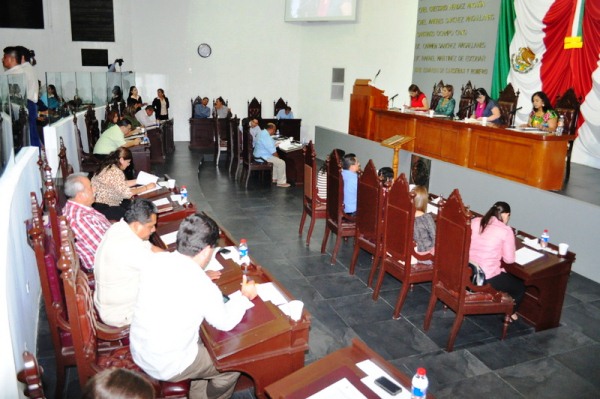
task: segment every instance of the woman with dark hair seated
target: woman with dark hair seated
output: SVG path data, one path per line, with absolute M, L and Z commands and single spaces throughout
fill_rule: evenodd
M 151 183 L 146 185 L 133 188 L 136 184 L 136 180 L 126 180 L 124 170 L 130 165 L 132 158 L 132 153 L 128 148 L 120 147 L 117 150 L 111 153 L 105 158 L 97 171 L 91 179 L 93 189 L 95 193 L 95 202 L 92 207 L 102 213 L 110 220 L 120 220 L 124 215 L 130 204 L 131 197 L 155 187 L 156 183 Z
M 545 93 L 540 90 L 532 95 L 531 99 L 533 107 L 528 119 L 528 123 L 523 126 L 535 127 L 541 130 L 551 132 L 555 132 L 558 122 L 558 116 L 556 112 L 552 107 L 550 101 Z
M 495 289 L 508 293 L 515 301 L 514 312 L 512 316 L 512 321 L 517 319 L 516 313 L 525 293 L 525 286 L 523 281 L 505 271 L 502 267 L 501 261 L 512 264 L 515 260 L 515 238 L 512 230 L 508 225 L 511 209 L 508 203 L 500 201 L 494 204 L 483 217 L 479 217 L 472 220 L 471 225 L 472 232 L 469 258 L 469 262 L 474 265 L 479 266 L 485 275 L 484 283 L 490 284 Z
M 317 183 L 318 197 L 323 200 L 327 200 L 327 162 L 324 162 L 320 168 L 317 173 Z M 342 160 L 345 154 L 345 151 L 340 149 L 333 149 L 332 154 L 336 152 L 340 160 Z M 331 155 L 328 155 L 326 159 L 327 160 L 331 159 Z
M 429 108 L 427 99 L 424 93 L 420 90 L 418 86 L 414 84 L 411 84 L 408 89 L 410 98 L 410 106 L 405 105 L 406 109 L 418 111 L 427 111 Z
M 490 98 L 486 90 L 482 88 L 478 88 L 476 91 L 476 100 L 477 104 L 475 110 L 475 118 L 478 120 L 483 120 L 483 118 L 487 118 L 487 122 L 490 122 L 496 124 L 502 124 L 502 119 L 500 110 L 495 101 Z

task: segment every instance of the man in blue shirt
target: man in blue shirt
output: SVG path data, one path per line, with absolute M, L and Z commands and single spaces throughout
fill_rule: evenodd
M 280 109 L 277 114 L 276 117 L 276 119 L 294 119 L 294 115 L 293 114 L 291 111 L 291 107 L 287 106 L 283 109 Z
M 204 97 L 201 103 L 196 104 L 194 107 L 194 118 L 209 118 L 211 114 L 211 109 L 206 105 L 209 103 L 209 99 L 206 97 Z
M 354 154 L 345 154 L 343 161 L 342 177 L 344 182 L 344 212 L 349 215 L 353 216 L 355 214 L 357 206 L 358 173 L 360 169 L 360 164 Z
M 253 154 L 255 158 L 261 158 L 273 164 L 273 182 L 276 182 L 278 187 L 290 187 L 290 183 L 287 183 L 286 174 L 286 163 L 278 157 L 275 143 L 271 136 L 276 132 L 276 126 L 272 123 L 268 123 L 266 129 L 261 131 L 257 136 L 256 141 L 254 144 L 254 150 Z

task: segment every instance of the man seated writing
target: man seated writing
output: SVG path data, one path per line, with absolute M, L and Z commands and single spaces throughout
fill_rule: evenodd
M 158 125 L 157 121 L 154 108 L 152 105 L 147 105 L 144 110 L 140 110 L 136 112 L 135 117 L 140 124 L 146 128 Z
M 254 144 L 254 151 L 253 153 L 255 158 L 261 158 L 273 164 L 273 182 L 276 182 L 278 187 L 290 187 L 290 183 L 287 183 L 286 172 L 286 165 L 285 161 L 281 160 L 277 154 L 276 145 L 272 137 L 276 131 L 276 126 L 272 123 L 268 123 L 266 129 L 261 131 L 257 136 L 257 140 Z
M 152 245 L 148 240 L 155 229 L 157 218 L 157 208 L 151 201 L 144 199 L 135 199 L 125 213 L 124 218 L 110 227 L 99 246 L 96 254 L 94 270 L 96 282 L 96 289 L 94 293 L 94 302 L 101 319 L 109 325 L 119 327 L 130 325 L 138 290 L 140 272 L 146 264 L 149 253 L 162 251 L 161 249 Z
M 360 164 L 357 159 L 355 154 L 346 154 L 343 159 L 343 165 L 342 176 L 344 183 L 344 212 L 350 216 L 354 216 L 357 208 L 358 173 L 360 169 Z
M 241 287 L 242 296 L 233 297 L 225 304 L 221 292 L 204 270 L 210 260 L 219 236 L 219 228 L 213 220 L 204 214 L 187 216 L 181 224 L 177 234 L 176 251 L 153 254 L 147 258 L 141 276 L 138 296 L 130 331 L 130 347 L 134 361 L 149 375 L 160 380 L 177 381 L 192 379 L 190 398 L 230 398 L 240 373 L 217 371 L 208 352 L 199 336 L 199 328 L 204 320 L 219 330 L 230 331 L 243 319 L 248 299 L 256 298 L 256 288 L 253 282 L 248 283 L 244 275 Z
M 101 213 L 91 207 L 95 200 L 95 194 L 90 181 L 86 174 L 80 173 L 74 173 L 67 177 L 64 187 L 65 195 L 69 198 L 63 209 L 63 214 L 67 219 L 74 235 L 75 241 L 75 247 L 80 260 L 80 264 L 82 268 L 88 271 L 93 270 L 96 251 L 104 235 L 111 225 L 107 218 Z
M 276 117 L 276 119 L 294 119 L 294 116 L 292 112 L 291 107 L 287 106 L 283 109 L 280 109 L 277 114 Z

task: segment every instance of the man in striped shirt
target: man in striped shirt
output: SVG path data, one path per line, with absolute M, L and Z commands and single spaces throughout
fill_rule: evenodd
M 90 182 L 86 174 L 76 173 L 69 176 L 66 180 L 64 187 L 64 192 L 69 199 L 63 209 L 63 214 L 67 219 L 74 234 L 76 250 L 79 256 L 81 267 L 86 270 L 93 270 L 94 262 L 96 251 L 105 233 L 111 225 L 104 215 L 95 210 L 91 206 L 95 199 L 95 195 Z

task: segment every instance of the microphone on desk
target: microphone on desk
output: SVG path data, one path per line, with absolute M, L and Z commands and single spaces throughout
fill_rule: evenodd
M 381 71 L 381 69 L 379 69 L 375 76 L 373 80 L 373 84 L 375 83 L 377 78 L 379 75 Z
M 396 94 L 390 98 L 390 101 L 392 101 L 400 94 Z
M 517 114 L 515 113 L 523 108 L 524 107 L 519 107 L 509 112 L 509 114 Z

